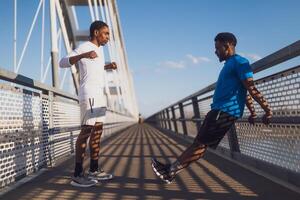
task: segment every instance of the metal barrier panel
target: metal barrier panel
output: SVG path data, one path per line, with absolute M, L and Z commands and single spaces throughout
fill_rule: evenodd
M 43 130 L 43 122 L 42 111 L 43 100 L 39 94 L 37 93 L 22 89 L 18 89 L 8 86 L 0 85 L 0 103 L 1 101 L 0 110 L 1 115 L 0 118 L 0 186 L 2 187 L 31 173 L 46 165 L 49 160 L 49 142 L 48 144 L 49 136 L 48 132 Z M 47 116 L 43 119 L 47 121 Z M 46 109 L 44 111 L 46 114 Z
M 75 151 L 75 145 L 77 137 L 80 132 L 80 108 L 77 102 L 70 100 L 62 98 L 54 98 L 53 105 L 52 116 L 53 124 L 53 128 L 50 129 L 51 135 L 51 141 L 52 157 L 54 160 L 54 162 L 64 156 L 69 155 Z
M 247 123 L 239 122 L 236 126 L 237 134 L 240 146 L 241 153 L 279 166 L 296 172 L 300 172 L 300 125 L 276 124 L 272 124 L 267 127 L 262 124 L 251 126 Z
M 300 110 L 300 66 L 259 80 L 256 83 L 257 88 L 262 92 L 268 101 L 273 111 L 275 121 L 277 117 L 277 122 L 268 126 L 262 124 L 258 124 L 252 126 L 245 122 L 236 122 L 236 129 L 240 146 L 241 153 L 279 166 L 296 172 L 300 172 L 300 126 L 299 122 Z M 254 105 L 258 114 L 263 114 L 263 110 L 259 109 L 257 104 Z M 249 116 L 249 111 L 247 110 L 243 116 Z
M 300 116 L 300 66 L 287 70 L 270 76 L 257 81 L 256 80 L 256 85 L 259 90 L 263 93 L 265 97 L 268 101 L 272 109 L 274 116 L 282 116 L 287 118 L 289 117 Z M 255 107 L 257 114 L 263 114 L 263 110 L 259 106 L 258 104 L 255 104 Z M 246 110 L 245 115 L 249 114 L 249 110 Z
M 58 96 L 53 96 L 52 91 L 48 94 L 44 94 L 40 91 L 32 89 L 23 89 L 6 84 L 1 83 L 0 86 L 0 175 L 0 188 L 8 185 L 24 177 L 29 174 L 33 173 L 46 166 L 53 166 L 60 159 L 69 155 L 75 151 L 75 143 L 80 131 L 80 109 L 76 100 Z M 106 121 L 104 125 L 103 138 L 123 129 L 136 123 L 131 117 L 107 110 Z

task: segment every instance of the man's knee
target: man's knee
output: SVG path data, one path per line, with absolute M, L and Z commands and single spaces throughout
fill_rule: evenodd
M 93 127 L 94 126 L 88 125 L 82 125 L 81 128 L 81 132 L 86 133 L 90 133 L 92 131 Z
M 104 130 L 103 129 L 103 123 L 99 122 L 96 122 L 94 126 L 94 131 L 97 132 Z
M 216 148 L 224 136 L 225 135 L 205 135 L 199 136 L 201 135 L 197 136 L 194 140 L 193 145 L 195 148 L 200 148 L 204 146 L 205 147 L 210 147 L 214 149 L 216 149 Z
M 78 135 L 78 139 L 87 139 L 89 137 L 92 130 L 93 126 L 86 125 L 82 125 L 81 128 L 80 134 Z
M 192 146 L 193 150 L 194 149 L 206 148 L 207 146 L 207 145 L 203 143 L 196 138 L 195 138 L 191 146 Z

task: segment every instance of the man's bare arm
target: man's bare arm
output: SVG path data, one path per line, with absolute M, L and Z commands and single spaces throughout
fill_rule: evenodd
M 111 63 L 105 65 L 104 68 L 106 70 L 113 70 L 117 69 L 117 64 L 115 62 L 111 62 Z
M 261 107 L 265 112 L 265 114 L 263 117 L 263 123 L 268 124 L 270 119 L 272 116 L 272 112 L 266 100 L 263 96 L 257 89 L 254 84 L 253 78 L 249 78 L 243 81 L 244 86 L 248 91 L 250 95 Z
M 83 58 L 86 58 L 93 59 L 97 57 L 97 55 L 95 51 L 90 51 L 85 53 L 84 53 L 74 56 L 69 57 L 65 57 L 60 60 L 59 66 L 62 68 L 66 68 L 70 67 L 75 64 Z
M 90 52 L 82 53 L 82 54 L 70 57 L 69 58 L 69 62 L 72 66 L 73 65 L 83 58 L 86 58 L 93 59 L 97 57 L 97 55 L 95 51 L 88 51 Z
M 249 115 L 248 120 L 250 124 L 254 124 L 254 120 L 257 118 L 257 114 L 256 114 L 254 106 L 252 97 L 249 95 L 247 95 L 246 100 L 246 105 L 248 109 L 250 112 L 250 117 Z

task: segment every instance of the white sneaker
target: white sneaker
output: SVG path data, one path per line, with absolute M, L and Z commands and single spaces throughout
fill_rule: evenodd
M 89 171 L 88 173 L 88 177 L 94 180 L 100 181 L 103 180 L 109 180 L 113 178 L 114 177 L 113 174 L 106 173 L 103 169 L 100 169 L 100 170 L 93 172 Z

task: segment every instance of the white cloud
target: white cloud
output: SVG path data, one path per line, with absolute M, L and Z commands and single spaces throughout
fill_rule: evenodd
M 186 56 L 193 64 L 197 64 L 203 62 L 208 62 L 211 60 L 206 57 L 197 57 L 191 54 L 187 54 Z
M 192 63 L 193 64 L 199 64 L 205 62 L 210 62 L 210 59 L 206 57 L 196 56 L 195 56 L 191 54 L 187 54 L 184 59 L 183 59 L 179 61 L 175 61 L 169 60 L 158 63 L 158 66 L 163 67 L 165 67 L 175 69 L 183 69 L 185 68 Z M 159 72 L 159 70 L 157 69 L 154 71 Z
M 261 59 L 263 58 L 259 55 L 254 53 L 239 53 L 240 55 L 249 59 L 253 61 L 256 61 Z
M 249 58 L 255 61 L 262 59 L 262 57 L 256 54 L 248 54 Z
M 158 73 L 162 72 L 162 68 L 157 68 L 154 70 L 157 74 Z
M 159 66 L 165 67 L 178 69 L 182 69 L 186 67 L 185 62 L 183 61 L 173 61 L 167 60 L 169 61 L 166 61 L 159 63 Z

